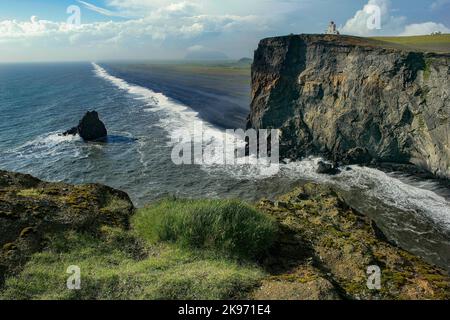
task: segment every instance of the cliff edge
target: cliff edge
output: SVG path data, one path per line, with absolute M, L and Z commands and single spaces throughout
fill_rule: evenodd
M 262 40 L 256 50 L 252 67 L 252 101 L 248 127 L 259 128 L 281 128 L 281 155 L 290 158 L 299 158 L 312 154 L 324 155 L 336 161 L 345 163 L 388 162 L 415 165 L 440 177 L 450 178 L 450 54 L 441 54 L 402 50 L 375 40 L 348 36 L 320 35 L 293 35 Z
M 372 220 L 349 207 L 338 192 L 329 187 L 312 184 L 301 186 L 276 201 L 262 200 L 256 208 L 236 200 L 188 200 L 169 198 L 136 210 L 126 193 L 100 184 L 77 185 L 44 182 L 29 175 L 0 171 L 0 300 L 62 300 L 173 299 L 177 300 L 286 299 L 450 299 L 450 278 L 446 271 L 434 266 L 390 243 Z M 371 264 L 380 267 L 380 286 L 376 291 L 367 287 L 367 269 Z M 79 267 L 81 284 L 78 291 L 67 288 L 70 272 L 70 266 Z

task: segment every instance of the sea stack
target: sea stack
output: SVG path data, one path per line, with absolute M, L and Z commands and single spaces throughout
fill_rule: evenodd
M 94 141 L 101 140 L 107 137 L 107 130 L 103 122 L 99 118 L 99 114 L 95 111 L 88 111 L 83 117 L 80 121 L 77 127 L 74 127 L 64 133 L 64 135 L 72 135 L 79 134 L 82 139 L 86 141 Z

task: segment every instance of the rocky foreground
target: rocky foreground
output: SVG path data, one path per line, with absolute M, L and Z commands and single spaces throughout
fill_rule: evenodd
M 338 194 L 328 187 L 312 184 L 308 184 L 282 196 L 277 202 L 263 201 L 257 207 L 275 217 L 280 225 L 280 236 L 271 256 L 266 262 L 272 274 L 254 294 L 254 298 L 267 299 L 448 299 L 450 295 L 450 279 L 446 273 L 390 243 L 372 220 L 349 207 Z M 368 266 L 378 266 L 381 270 L 381 290 L 370 290 L 367 286 L 367 270 Z
M 388 162 L 400 164 L 412 164 L 441 178 L 450 178 L 450 54 L 425 53 L 399 49 L 370 39 L 346 36 L 320 35 L 293 35 L 263 39 L 256 50 L 252 70 L 252 101 L 248 127 L 281 129 L 281 155 L 291 158 L 299 158 L 312 154 L 321 154 L 339 163 L 377 163 Z
M 134 211 L 134 206 L 126 193 L 102 185 L 94 184 L 77 186 L 61 183 L 52 183 L 44 182 L 29 175 L 0 171 L 0 287 L 4 280 L 5 276 L 19 272 L 33 253 L 43 250 L 46 246 L 46 242 L 51 236 L 69 231 L 97 234 L 102 226 L 129 227 L 129 219 Z
M 450 299 L 450 278 L 445 272 L 389 243 L 373 221 L 352 209 L 331 188 L 310 184 L 300 187 L 276 201 L 262 200 L 257 207 L 274 219 L 278 229 L 274 243 L 257 263 L 210 258 L 212 254 L 184 253 L 178 249 L 161 244 L 143 245 L 129 225 L 135 209 L 126 193 L 105 186 L 93 184 L 76 186 L 60 183 L 46 183 L 28 175 L 0 171 L 0 299 L 84 298 L 199 298 L 306 299 Z M 91 286 L 91 290 L 71 293 L 65 288 L 65 264 L 75 261 L 89 261 L 90 270 L 83 283 Z M 381 290 L 370 290 L 367 286 L 367 266 L 376 265 L 381 268 Z M 105 228 L 114 228 L 115 237 L 105 236 Z M 61 243 L 62 239 L 79 239 L 70 245 Z M 95 243 L 90 248 L 85 236 Z M 213 292 L 208 296 L 204 295 L 205 290 Z M 94 268 L 103 268 L 102 273 Z

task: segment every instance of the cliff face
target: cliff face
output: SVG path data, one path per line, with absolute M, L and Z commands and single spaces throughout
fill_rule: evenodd
M 442 177 L 450 178 L 450 55 L 404 51 L 384 46 L 379 43 L 356 37 L 321 35 L 301 35 L 265 39 L 261 41 L 255 55 L 252 70 L 252 101 L 248 127 L 259 128 L 281 128 L 281 155 L 292 158 L 298 158 L 311 154 L 323 154 L 337 161 L 350 162 L 362 162 L 374 160 L 382 162 L 411 163 Z

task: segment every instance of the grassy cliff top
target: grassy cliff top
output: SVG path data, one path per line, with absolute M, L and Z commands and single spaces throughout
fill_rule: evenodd
M 414 36 L 390 37 L 362 37 L 347 35 L 310 34 L 297 34 L 299 35 L 290 34 L 290 35 L 267 38 L 261 41 L 261 45 L 270 45 L 285 41 L 288 39 L 296 38 L 303 39 L 306 43 L 315 44 L 325 43 L 338 46 L 359 46 L 373 48 L 381 48 L 408 51 L 415 51 L 446 54 L 450 52 L 450 34 L 449 34 Z
M 374 37 L 369 39 L 371 39 L 385 43 L 403 49 L 415 50 L 431 52 L 447 53 L 450 52 L 450 34 L 442 34 L 438 35 L 427 35 L 415 36 L 393 37 Z

